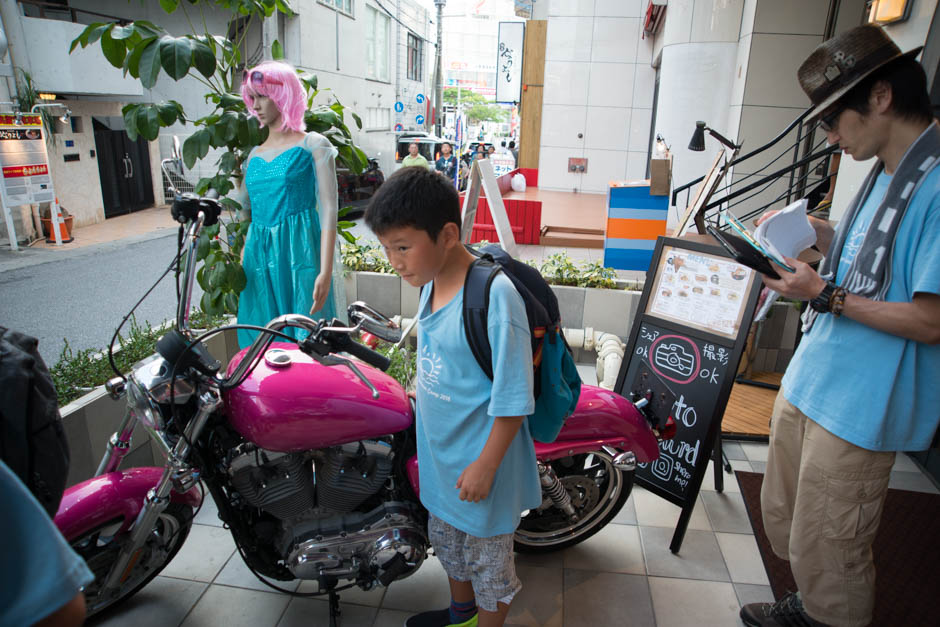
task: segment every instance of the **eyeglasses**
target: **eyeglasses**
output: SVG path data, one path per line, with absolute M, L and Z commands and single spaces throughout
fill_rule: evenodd
M 819 119 L 819 128 L 827 133 L 835 131 L 839 118 L 846 108 L 843 106 L 839 106 L 834 108 L 833 108 L 827 113 L 822 114 Z
M 246 71 L 244 75 L 244 79 L 246 82 L 250 82 L 251 87 L 256 88 L 262 87 L 265 83 L 277 85 L 284 85 L 281 81 L 271 77 L 267 77 L 261 70 L 255 70 L 250 72 Z

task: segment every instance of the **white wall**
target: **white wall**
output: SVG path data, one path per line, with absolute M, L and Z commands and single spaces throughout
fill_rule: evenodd
M 645 178 L 655 80 L 655 71 L 651 65 L 652 40 L 641 38 L 643 4 L 638 0 L 551 0 L 547 10 L 548 25 L 540 149 L 540 188 L 606 193 L 609 181 Z M 567 172 L 567 164 L 570 157 L 589 159 L 585 174 Z
M 904 52 L 925 44 L 930 25 L 938 4 L 938 0 L 918 0 L 913 4 L 911 18 L 903 23 L 885 27 L 888 33 Z M 865 177 L 874 163 L 874 159 L 860 162 L 850 158 L 841 160 L 831 214 L 832 219 L 837 220 L 842 217 L 849 203 L 858 191 Z

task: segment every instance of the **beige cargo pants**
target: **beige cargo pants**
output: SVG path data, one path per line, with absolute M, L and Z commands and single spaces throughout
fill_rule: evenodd
M 806 611 L 815 620 L 838 627 L 862 627 L 870 623 L 874 604 L 875 574 L 871 547 L 879 524 L 895 453 L 870 451 L 856 446 L 829 433 L 786 400 L 782 388 L 774 405 L 767 468 L 760 495 L 764 526 L 774 552 L 789 562 Z

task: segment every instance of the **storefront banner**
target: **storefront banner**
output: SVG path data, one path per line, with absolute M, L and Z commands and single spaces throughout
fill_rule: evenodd
M 524 22 L 499 22 L 496 88 L 495 101 L 501 103 L 515 103 L 521 100 L 524 34 L 525 26 Z

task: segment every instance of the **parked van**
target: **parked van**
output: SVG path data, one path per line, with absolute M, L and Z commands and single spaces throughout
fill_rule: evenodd
M 441 145 L 448 141 L 425 133 L 413 132 L 415 133 L 403 133 L 399 135 L 396 140 L 396 146 L 395 157 L 396 169 L 399 167 L 403 159 L 409 154 L 408 150 L 410 143 L 417 143 L 419 154 L 428 160 L 429 164 L 433 164 L 441 156 Z

